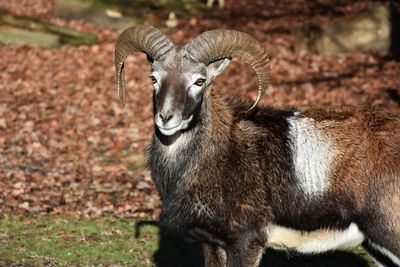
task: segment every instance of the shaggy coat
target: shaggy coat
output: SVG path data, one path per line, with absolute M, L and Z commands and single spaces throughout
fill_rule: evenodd
M 132 52 L 145 52 L 149 60 L 153 85 L 153 101 L 154 135 L 148 154 L 150 171 L 162 201 L 160 220 L 162 225 L 191 235 L 203 242 L 206 267 L 256 267 L 266 246 L 297 251 L 303 253 L 317 253 L 342 247 L 363 245 L 379 263 L 388 266 L 400 266 L 400 119 L 375 108 L 305 108 L 281 110 L 257 106 L 267 88 L 269 76 L 269 57 L 261 43 L 245 33 L 232 30 L 216 30 L 203 33 L 184 46 L 176 46 L 158 29 L 147 25 L 128 28 L 118 39 L 116 49 L 116 72 L 120 103 L 125 104 L 124 60 Z M 222 101 L 220 97 L 213 95 L 212 82 L 227 66 L 233 57 L 240 58 L 252 67 L 258 79 L 258 95 L 254 104 L 234 100 Z
M 372 244 L 385 244 L 385 248 L 395 255 L 400 255 L 400 119 L 377 109 L 333 108 L 329 109 L 305 108 L 294 110 L 279 110 L 268 108 L 259 108 L 250 118 L 241 115 L 251 104 L 232 100 L 226 103 L 215 97 L 207 97 L 204 102 L 191 128 L 174 140 L 162 135 L 155 129 L 152 144 L 149 150 L 149 167 L 163 204 L 160 221 L 163 225 L 179 231 L 187 232 L 206 243 L 213 244 L 232 250 L 239 242 L 241 247 L 264 247 L 268 240 L 268 226 L 272 224 L 303 231 L 311 231 L 321 229 L 347 229 L 353 222 L 368 238 L 363 245 L 373 253 L 379 252 Z M 259 254 L 255 253 L 253 262 L 258 261 Z

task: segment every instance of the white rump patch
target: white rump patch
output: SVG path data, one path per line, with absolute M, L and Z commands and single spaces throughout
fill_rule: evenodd
M 351 223 L 348 228 L 341 230 L 336 230 L 324 229 L 308 232 L 300 231 L 272 224 L 267 227 L 268 239 L 267 246 L 277 249 L 284 250 L 291 249 L 301 253 L 313 254 L 320 253 L 341 248 L 346 248 L 358 246 L 363 242 L 364 236 L 355 223 Z
M 301 118 L 295 117 L 289 119 L 290 129 L 290 135 L 292 143 L 292 149 L 295 171 L 300 187 L 307 196 L 321 196 L 329 186 L 329 178 L 333 160 L 335 156 L 335 150 L 328 137 L 323 135 L 314 125 L 314 120 L 309 118 Z

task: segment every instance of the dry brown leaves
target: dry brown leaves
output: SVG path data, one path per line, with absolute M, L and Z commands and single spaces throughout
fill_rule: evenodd
M 18 0 L 14 1 L 4 0 L 0 0 L 0 10 L 8 12 L 14 15 L 27 17 L 38 18 L 46 18 L 52 16 L 54 5 L 54 0 Z
M 159 202 L 148 172 L 144 169 L 144 148 L 149 142 L 152 129 L 151 106 L 151 86 L 148 77 L 149 68 L 143 55 L 130 56 L 126 62 L 127 92 L 127 108 L 121 108 L 117 102 L 113 61 L 116 32 L 109 29 L 102 29 L 76 21 L 67 22 L 51 18 L 58 23 L 97 33 L 103 42 L 99 45 L 52 49 L 0 45 L 0 212 L 59 213 L 67 212 L 83 216 L 101 216 L 107 214 L 125 217 L 157 216 Z M 271 54 L 271 86 L 264 98 L 264 104 L 280 107 L 304 105 L 377 105 L 399 115 L 400 63 L 393 60 L 387 54 L 353 53 L 340 56 L 323 57 L 312 55 L 300 55 L 293 53 L 293 27 L 300 27 L 298 20 L 292 21 L 291 16 L 264 14 L 253 18 L 233 20 L 230 14 L 235 14 L 236 5 L 231 5 L 231 9 L 218 14 L 201 15 L 182 19 L 177 31 L 168 33 L 175 42 L 184 43 L 203 30 L 222 27 L 244 30 L 257 37 Z M 216 92 L 223 96 L 234 94 L 244 97 L 255 97 L 257 85 L 253 70 L 235 59 L 226 72 L 215 81 Z M 313 22 L 336 16 L 330 14 L 311 16 Z

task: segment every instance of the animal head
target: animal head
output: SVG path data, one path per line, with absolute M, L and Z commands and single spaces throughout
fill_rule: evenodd
M 130 27 L 122 33 L 117 42 L 115 53 L 115 63 L 119 96 L 121 104 L 125 105 L 124 66 L 124 61 L 131 52 L 142 52 L 146 54 L 151 66 L 151 77 L 153 84 L 153 99 L 154 121 L 157 127 L 163 135 L 170 136 L 180 131 L 186 130 L 197 115 L 200 109 L 207 90 L 216 76 L 223 72 L 233 57 L 238 57 L 251 65 L 257 74 L 259 85 L 259 92 L 255 102 L 248 112 L 253 110 L 261 99 L 266 88 L 269 75 L 269 58 L 259 42 L 247 34 L 242 32 L 231 30 L 214 30 L 203 33 L 184 46 L 174 45 L 164 33 L 151 26 Z

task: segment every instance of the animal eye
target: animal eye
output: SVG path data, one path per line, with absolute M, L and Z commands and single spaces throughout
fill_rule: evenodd
M 150 76 L 151 79 L 153 84 L 156 84 L 157 83 L 157 79 L 153 76 Z
M 200 78 L 198 79 L 197 79 L 195 83 L 194 84 L 194 85 L 198 86 L 202 86 L 205 82 L 205 79 Z

